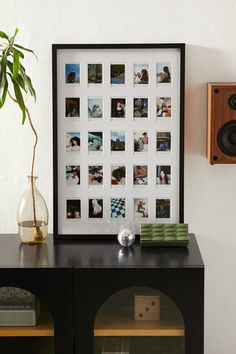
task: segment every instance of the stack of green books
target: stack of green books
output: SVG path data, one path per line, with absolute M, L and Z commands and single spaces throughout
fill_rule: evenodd
M 189 241 L 188 230 L 188 224 L 175 224 L 171 223 L 165 224 L 160 224 L 141 224 L 140 242 L 142 246 L 187 246 Z

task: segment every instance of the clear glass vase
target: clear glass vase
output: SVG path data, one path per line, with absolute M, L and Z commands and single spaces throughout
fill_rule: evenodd
M 35 185 L 37 177 L 33 176 L 34 177 L 28 176 L 28 184 L 27 188 L 22 197 L 19 203 L 17 214 L 18 232 L 22 242 L 30 244 L 40 243 L 44 242 L 47 236 L 48 232 L 48 211 L 47 206 L 43 197 L 38 190 Z

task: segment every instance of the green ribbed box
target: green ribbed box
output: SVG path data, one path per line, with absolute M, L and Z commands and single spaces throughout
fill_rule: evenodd
M 186 247 L 189 241 L 188 230 L 188 224 L 181 223 L 177 224 L 172 223 L 162 224 L 156 223 L 158 224 L 141 224 L 140 229 L 140 242 L 142 246 L 147 247 L 171 246 L 174 247 Z

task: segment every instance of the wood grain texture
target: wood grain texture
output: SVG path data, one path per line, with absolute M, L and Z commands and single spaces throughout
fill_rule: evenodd
M 212 164 L 232 164 L 236 163 L 236 157 L 229 156 L 223 153 L 220 149 L 217 143 L 217 136 L 218 132 L 223 125 L 225 123 L 232 120 L 236 120 L 236 110 L 231 109 L 228 104 L 228 100 L 230 96 L 236 92 L 236 83 L 208 83 L 208 103 L 207 126 L 207 155 L 208 161 Z M 218 89 L 218 93 L 214 92 Z
M 54 329 L 53 322 L 50 315 L 49 311 L 45 308 L 43 308 L 41 313 L 39 317 L 38 324 L 35 326 L 0 326 L 0 337 L 40 337 L 44 336 L 46 337 L 50 336 L 54 336 Z

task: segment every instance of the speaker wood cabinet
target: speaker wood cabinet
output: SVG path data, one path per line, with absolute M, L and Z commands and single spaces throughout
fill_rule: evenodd
M 207 146 L 207 158 L 211 164 L 223 164 L 236 163 L 236 83 L 208 83 L 208 101 Z
M 49 237 L 46 244 L 33 246 L 20 244 L 16 235 L 0 235 L 0 287 L 7 286 L 23 288 L 35 294 L 43 305 L 37 327 L 0 327 L 0 352 L 4 354 L 17 354 L 21 352 L 39 354 L 97 354 L 116 353 L 139 354 L 145 352 L 151 353 L 196 354 L 203 354 L 204 312 L 204 266 L 194 234 L 190 236 L 189 248 L 143 248 L 137 243 L 131 248 L 122 248 L 115 241 L 54 243 L 53 238 Z M 156 306 L 155 299 L 160 300 L 160 318 L 152 320 L 134 320 L 134 299 L 136 295 L 142 295 L 144 303 L 138 310 L 143 317 L 142 311 L 152 311 L 151 306 Z M 150 298 L 150 306 L 146 302 Z

